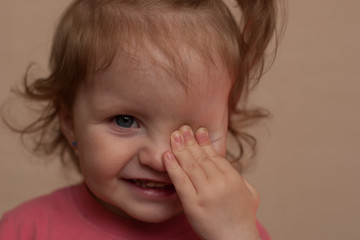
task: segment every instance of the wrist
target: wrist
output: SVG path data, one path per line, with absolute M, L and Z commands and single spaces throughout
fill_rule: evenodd
M 257 228 L 256 225 L 254 226 L 235 230 L 237 231 L 226 232 L 222 231 L 218 231 L 218 234 L 210 236 L 211 237 L 204 237 L 201 239 L 206 240 L 225 240 L 223 239 L 230 240 L 262 240 Z

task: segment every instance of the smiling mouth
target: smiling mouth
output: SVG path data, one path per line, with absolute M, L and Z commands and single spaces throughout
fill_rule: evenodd
M 133 184 L 137 186 L 137 187 L 144 188 L 150 188 L 164 190 L 171 191 L 175 191 L 174 185 L 170 183 L 159 182 L 155 182 L 141 179 L 129 179 L 128 181 Z

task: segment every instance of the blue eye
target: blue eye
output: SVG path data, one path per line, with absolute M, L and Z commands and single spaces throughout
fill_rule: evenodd
M 129 115 L 119 115 L 115 117 L 114 120 L 117 125 L 123 128 L 138 128 L 139 126 L 139 125 L 136 119 L 133 117 Z

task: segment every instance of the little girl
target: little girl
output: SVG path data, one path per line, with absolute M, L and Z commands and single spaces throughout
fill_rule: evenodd
M 237 4 L 241 12 L 241 22 L 237 22 L 224 2 L 216 0 L 77 0 L 70 5 L 64 14 L 55 33 L 50 62 L 51 72 L 47 78 L 40 78 L 30 83 L 25 77 L 23 94 L 36 101 L 48 103 L 37 120 L 19 132 L 23 133 L 39 134 L 36 148 L 51 153 L 60 151 L 63 159 L 72 159 L 85 180 L 82 184 L 66 188 L 28 202 L 4 214 L 0 224 L 0 239 L 179 239 L 238 240 L 270 239 L 256 219 L 259 197 L 256 189 L 239 174 L 238 164 L 246 144 L 254 145 L 255 139 L 238 128 L 263 115 L 260 111 L 250 111 L 243 107 L 250 89 L 263 73 L 265 50 L 275 31 L 276 6 L 273 0 L 238 0 Z M 238 157 L 226 152 L 226 138 L 230 134 L 236 139 L 239 146 Z

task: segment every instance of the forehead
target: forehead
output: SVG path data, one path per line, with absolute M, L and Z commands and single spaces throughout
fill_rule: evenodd
M 214 17 L 215 13 L 220 14 L 209 9 L 203 11 L 177 10 L 170 10 L 163 7 L 161 11 L 156 9 L 138 12 L 134 11 L 121 17 L 118 16 L 114 17 L 114 22 L 109 22 L 110 28 L 106 31 L 100 35 L 100 38 L 92 42 L 96 54 L 91 54 L 91 58 L 90 63 L 94 62 L 94 66 L 90 66 L 90 70 L 98 71 L 107 70 L 107 67 L 114 61 L 113 57 L 118 58 L 115 62 L 122 58 L 129 62 L 134 61 L 136 65 L 145 57 L 147 61 L 154 65 L 157 65 L 180 82 L 184 84 L 188 76 L 190 58 L 201 62 L 209 74 L 215 66 L 219 70 L 223 65 L 227 65 L 227 69 L 231 75 L 235 75 L 237 59 L 237 44 L 232 32 L 226 28 L 229 24 L 218 24 L 224 17 L 218 19 Z
M 119 51 L 116 55 L 111 65 L 104 71 L 97 73 L 89 87 L 94 91 L 112 91 L 116 89 L 121 90 L 122 94 L 130 93 L 134 97 L 142 97 L 148 95 L 155 97 L 167 99 L 181 98 L 192 99 L 207 98 L 212 97 L 214 93 L 221 94 L 228 94 L 231 83 L 231 79 L 227 67 L 218 59 L 214 58 L 211 63 L 195 52 L 185 46 L 179 46 L 181 49 L 174 59 L 171 59 L 165 54 L 154 46 L 149 46 L 146 51 L 137 50 L 133 48 L 126 51 Z

